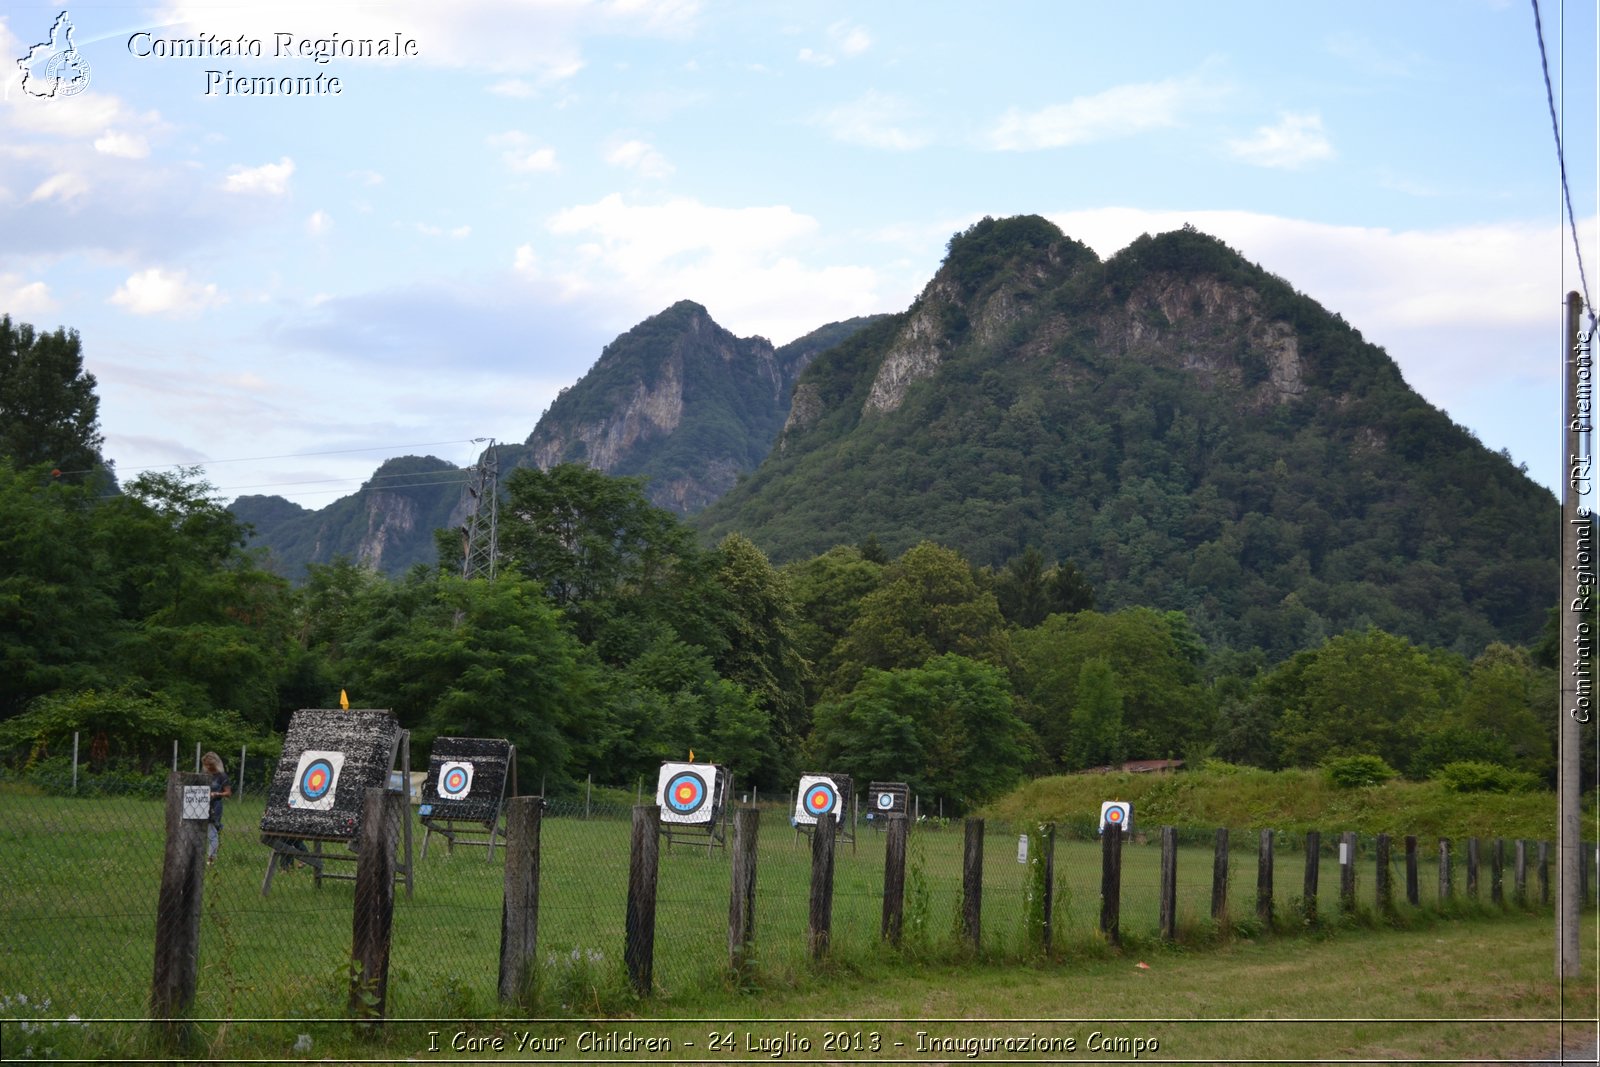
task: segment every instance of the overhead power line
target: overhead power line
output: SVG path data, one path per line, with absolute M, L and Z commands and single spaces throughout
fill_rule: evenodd
M 1538 0 L 1531 0 L 1534 14 L 1536 30 L 1547 100 L 1555 141 L 1561 184 L 1567 217 L 1574 246 L 1582 292 L 1591 330 L 1595 329 L 1597 322 L 1593 302 L 1590 296 L 1572 202 L 1560 126 L 1555 101 L 1542 28 L 1542 22 Z

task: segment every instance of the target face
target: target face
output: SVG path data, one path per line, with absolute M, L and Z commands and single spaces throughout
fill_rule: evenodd
M 345 753 L 325 750 L 306 750 L 300 756 L 288 800 L 289 807 L 304 810 L 326 811 L 333 808 L 339 776 L 345 760 Z
M 471 791 L 474 769 L 472 762 L 460 761 L 449 761 L 442 764 L 440 770 L 437 789 L 440 800 L 461 800 L 466 798 Z
M 656 798 L 662 821 L 685 824 L 701 824 L 713 822 L 722 801 L 717 795 L 719 767 L 712 764 L 669 763 L 662 764 Z
M 877 794 L 875 803 L 878 810 L 887 812 L 892 810 L 894 806 L 894 794 L 887 792 L 881 792 Z
M 815 784 L 805 793 L 804 802 L 807 811 L 816 818 L 834 811 L 838 803 L 838 795 L 831 783 L 824 782 Z
M 1108 828 L 1124 832 L 1131 831 L 1132 815 L 1132 808 L 1130 803 L 1117 801 L 1107 801 L 1102 803 L 1100 830 L 1103 834 Z
M 798 788 L 794 818 L 796 824 L 815 825 L 818 819 L 831 814 L 837 822 L 841 819 L 843 806 L 840 787 L 833 778 L 820 775 L 806 775 L 801 777 Z

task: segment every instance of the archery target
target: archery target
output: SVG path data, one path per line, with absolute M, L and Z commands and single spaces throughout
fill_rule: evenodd
M 466 761 L 448 761 L 441 765 L 438 781 L 438 792 L 440 800 L 461 800 L 466 798 L 471 791 L 474 771 L 473 763 Z
M 871 782 L 867 788 L 870 810 L 869 814 L 883 816 L 895 813 L 905 813 L 907 809 L 908 787 L 905 783 L 891 782 Z
M 289 807 L 303 810 L 326 811 L 333 808 L 339 778 L 345 759 L 344 752 L 324 750 L 305 750 L 300 756 L 288 798 Z
M 657 802 L 663 821 L 679 823 L 707 823 L 713 821 L 716 806 L 717 768 L 709 764 L 663 763 L 658 781 Z
M 797 824 L 815 825 L 819 818 L 832 814 L 837 823 L 842 817 L 844 805 L 841 788 L 833 777 L 822 775 L 803 775 L 799 782 L 794 819 Z
M 1127 802 L 1115 801 L 1107 801 L 1102 804 L 1100 823 L 1100 832 L 1104 833 L 1107 828 L 1115 829 L 1125 833 L 1132 830 L 1133 817 L 1131 804 Z

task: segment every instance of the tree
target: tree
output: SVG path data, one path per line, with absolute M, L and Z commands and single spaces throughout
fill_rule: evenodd
M 501 514 L 500 537 L 509 565 L 534 582 L 569 617 L 584 643 L 599 643 L 602 656 L 611 662 L 623 662 L 649 640 L 652 621 L 668 621 L 681 631 L 697 608 L 693 597 L 703 576 L 691 533 L 674 514 L 650 503 L 639 479 L 616 478 L 580 464 L 562 464 L 548 470 L 517 468 L 506 480 L 508 502 Z M 630 618 L 611 638 L 621 646 L 609 648 L 602 632 L 619 611 Z
M 418 568 L 402 582 L 376 584 L 364 602 L 366 620 L 347 644 L 351 688 L 366 705 L 392 708 L 401 724 L 415 729 L 419 746 L 436 736 L 504 737 L 516 744 L 525 781 L 565 784 L 573 774 L 573 747 L 604 724 L 590 720 L 596 686 L 589 659 L 536 586 L 514 573 L 471 581 Z
M 1291 668 L 1298 676 L 1297 691 L 1289 693 L 1273 736 L 1285 762 L 1294 766 L 1313 767 L 1332 757 L 1374 754 L 1392 766 L 1407 766 L 1418 740 L 1460 701 L 1461 671 L 1402 638 L 1374 628 L 1363 632 L 1338 635 L 1313 652 L 1297 657 Z
M 1122 700 L 1123 745 L 1130 758 L 1172 758 L 1182 756 L 1192 745 L 1210 740 L 1214 714 L 1213 696 L 1204 688 L 1187 627 L 1167 614 L 1146 608 L 1132 608 L 1109 614 L 1087 611 L 1069 615 L 1053 615 L 1038 627 L 1011 635 L 1017 661 L 1018 689 L 1028 700 L 1035 728 L 1048 756 L 1056 760 L 1072 751 L 1071 736 L 1074 711 L 1081 699 L 1079 687 L 1086 661 L 1099 658 L 1109 666 Z
M 14 324 L 9 315 L 0 315 L 0 456 L 10 457 L 20 468 L 45 463 L 68 479 L 81 480 L 102 465 L 100 450 L 103 441 L 97 422 L 98 405 L 94 375 L 85 372 L 78 332 L 59 328 L 53 333 L 37 333 L 29 323 Z
M 786 581 L 756 546 L 740 534 L 727 534 L 716 550 L 714 580 L 718 587 L 725 645 L 714 660 L 719 674 L 749 691 L 767 711 L 785 746 L 792 747 L 804 733 L 807 707 L 804 688 L 809 668 L 798 652 L 796 637 L 797 617 Z
M 934 656 L 953 653 L 1001 665 L 1009 656 L 1003 622 L 993 594 L 980 588 L 967 561 L 955 552 L 926 541 L 908 550 L 886 570 L 880 586 L 862 598 L 859 612 L 838 650 L 840 663 L 834 682 L 835 692 L 852 688 L 864 668 L 888 669 L 920 666 Z
M 1121 764 L 1125 756 L 1123 729 L 1123 697 L 1117 686 L 1115 674 L 1109 662 L 1100 656 L 1084 660 L 1079 672 L 1075 705 L 1072 710 L 1068 765 L 1077 768 Z
M 932 658 L 920 667 L 888 671 L 868 669 L 851 693 L 816 708 L 813 742 L 820 760 L 851 775 L 858 781 L 903 780 L 923 797 L 948 799 L 957 810 L 969 809 L 1015 785 L 1030 754 L 1031 740 L 1026 726 L 1016 714 L 1003 669 L 959 655 L 947 654 Z
M 865 559 L 857 547 L 841 545 L 810 559 L 789 564 L 782 569 L 794 601 L 797 615 L 796 637 L 799 653 L 810 666 L 806 689 L 806 703 L 813 706 L 821 696 L 822 685 L 838 670 L 838 646 L 859 614 L 862 599 L 880 584 L 884 566 Z

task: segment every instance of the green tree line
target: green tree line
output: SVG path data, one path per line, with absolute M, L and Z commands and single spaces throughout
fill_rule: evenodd
M 660 760 L 695 753 L 765 791 L 787 791 L 800 771 L 819 769 L 908 783 L 928 802 L 966 810 L 1029 777 L 1142 759 L 1220 759 L 1269 768 L 1314 766 L 1338 757 L 1373 756 L 1400 774 L 1426 779 L 1466 760 L 1547 782 L 1552 777 L 1556 690 L 1552 642 L 1531 650 L 1494 643 L 1473 659 L 1370 627 L 1329 637 L 1273 663 L 1262 650 L 1208 647 L 1185 612 L 1141 606 L 1096 611 L 1095 593 L 1075 564 L 1026 549 L 1002 567 L 977 566 L 952 548 L 924 541 L 889 559 L 872 537 L 779 567 L 738 532 L 704 546 L 680 517 L 649 502 L 640 479 L 614 478 L 580 465 L 516 469 L 505 479 L 498 578 L 461 579 L 457 544 L 441 538 L 440 560 L 391 579 L 347 561 L 314 567 L 301 587 L 271 575 L 245 546 L 247 530 L 193 471 L 146 473 L 118 486 L 101 458 L 92 378 L 83 371 L 76 334 L 37 336 L 0 318 L 0 442 L 0 553 L 9 563 L 0 576 L 0 751 L 11 774 L 60 754 L 75 730 L 89 732 L 94 762 L 152 769 L 175 738 L 216 748 L 251 741 L 270 746 L 297 707 L 334 707 L 342 688 L 358 706 L 391 708 L 423 753 L 434 736 L 506 737 L 518 745 L 522 779 L 558 793 L 585 780 L 627 787 L 653 783 Z M 40 419 L 72 429 L 48 456 L 16 449 Z M 59 404 L 21 403 L 17 382 L 36 392 L 41 378 L 56 382 Z

